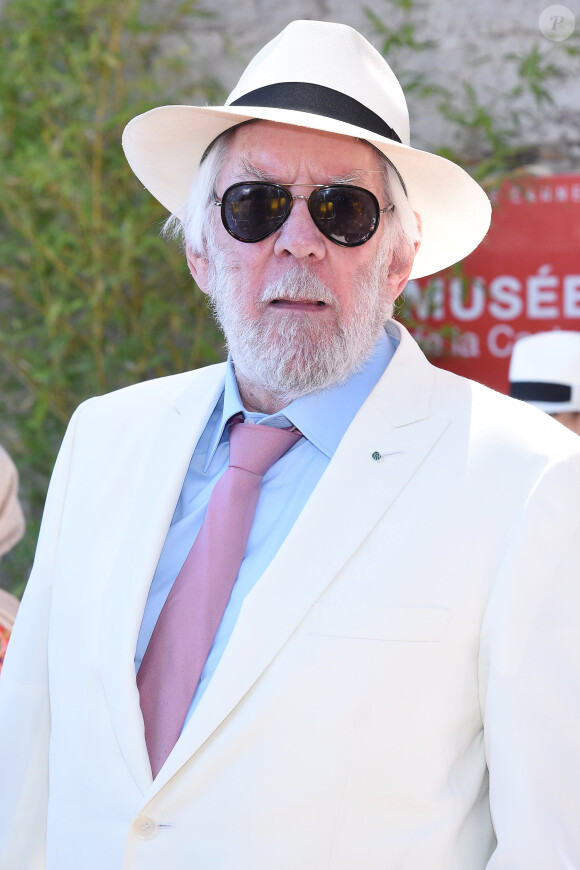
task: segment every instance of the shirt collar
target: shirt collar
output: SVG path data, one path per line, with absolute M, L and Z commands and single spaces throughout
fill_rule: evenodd
M 222 411 L 217 420 L 209 445 L 205 465 L 206 470 L 219 444 L 225 437 L 226 426 L 231 417 L 241 413 L 246 420 L 282 427 L 290 424 L 296 426 L 309 441 L 331 459 L 353 418 L 384 372 L 396 349 L 390 336 L 382 330 L 369 358 L 360 371 L 350 376 L 345 382 L 294 400 L 285 408 L 273 415 L 266 415 L 246 412 L 240 397 L 231 358 L 227 362 Z

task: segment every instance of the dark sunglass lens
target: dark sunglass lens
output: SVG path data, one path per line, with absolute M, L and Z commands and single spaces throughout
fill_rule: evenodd
M 222 198 L 222 219 L 226 228 L 232 235 L 240 240 L 250 242 L 260 241 L 275 232 L 283 223 L 289 212 L 291 201 L 286 190 L 278 186 L 260 182 L 236 184 L 226 190 Z
M 321 232 L 333 241 L 344 246 L 355 246 L 366 242 L 374 233 L 378 225 L 379 207 L 376 198 L 370 191 L 349 185 L 335 185 L 322 188 L 314 193 L 310 201 L 311 216 Z

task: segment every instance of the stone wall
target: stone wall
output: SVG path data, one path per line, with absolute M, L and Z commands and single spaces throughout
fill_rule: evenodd
M 420 42 L 433 41 L 433 46 L 419 51 L 399 47 L 387 58 L 402 82 L 418 72 L 430 84 L 446 88 L 452 95 L 450 105 L 468 118 L 468 101 L 463 82 L 473 85 L 479 103 L 488 111 L 496 124 L 509 124 L 512 111 L 519 121 L 522 152 L 518 162 L 540 164 L 548 171 L 577 170 L 580 160 L 580 92 L 578 56 L 570 56 L 571 47 L 580 48 L 580 0 L 567 0 L 567 6 L 576 16 L 576 29 L 572 36 L 561 42 L 552 41 L 541 34 L 538 19 L 549 3 L 530 0 L 432 0 L 414 4 L 411 12 L 403 12 L 395 0 L 372 0 L 356 3 L 349 0 L 200 0 L 200 7 L 214 15 L 194 21 L 179 50 L 193 49 L 197 82 L 218 81 L 226 93 L 233 88 L 246 62 L 289 22 L 297 18 L 330 20 L 348 24 L 360 30 L 380 51 L 382 40 L 366 13 L 366 8 L 391 27 L 400 28 L 409 21 L 415 24 L 415 35 Z M 409 92 L 412 140 L 417 147 L 450 146 L 461 152 L 465 159 L 478 158 L 486 148 L 478 132 L 472 133 L 465 126 L 447 122 L 437 108 L 437 97 L 420 99 Z M 553 63 L 568 73 L 568 80 L 550 83 L 550 97 L 540 109 L 528 98 L 507 95 L 518 83 L 517 65 L 532 48 L 537 43 L 542 64 Z M 191 103 L 199 102 L 193 87 Z M 225 96 L 217 90 L 216 101 Z

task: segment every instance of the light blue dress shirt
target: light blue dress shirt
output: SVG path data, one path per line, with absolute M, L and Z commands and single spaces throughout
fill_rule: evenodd
M 237 620 L 244 598 L 265 570 L 283 542 L 323 473 L 354 416 L 384 372 L 395 350 L 391 338 L 383 331 L 364 369 L 339 385 L 295 400 L 279 413 L 270 415 L 248 412 L 243 407 L 231 363 L 227 364 L 224 390 L 195 449 L 149 592 L 137 644 L 135 664 L 138 669 L 162 607 L 201 526 L 213 486 L 228 466 L 229 454 L 229 418 L 241 412 L 246 421 L 282 427 L 294 424 L 304 435 L 264 476 L 260 495 L 244 558 L 230 598 L 209 654 L 185 722 L 189 720 L 215 670 Z

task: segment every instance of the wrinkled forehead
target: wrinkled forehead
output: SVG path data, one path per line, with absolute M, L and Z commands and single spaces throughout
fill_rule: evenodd
M 237 127 L 232 136 L 222 174 L 232 181 L 250 179 L 283 181 L 310 180 L 320 183 L 356 180 L 370 173 L 382 170 L 380 153 L 368 143 L 362 140 L 323 131 L 316 131 L 290 125 L 261 121 L 254 121 Z

